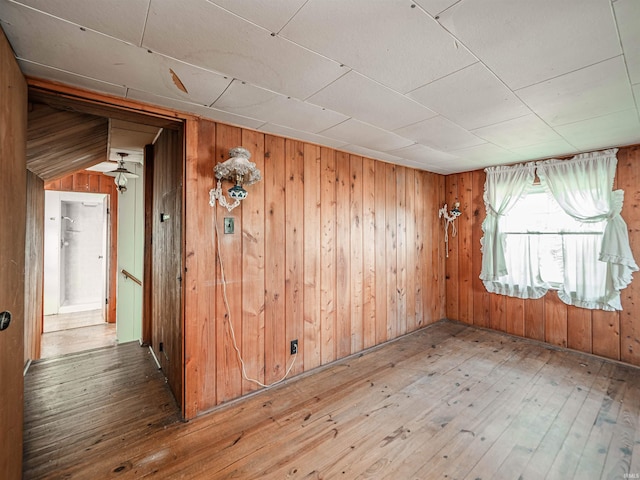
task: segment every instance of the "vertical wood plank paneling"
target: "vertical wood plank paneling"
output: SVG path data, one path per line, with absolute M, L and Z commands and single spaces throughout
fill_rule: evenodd
M 326 364 L 336 359 L 337 344 L 336 339 L 336 217 L 336 166 L 335 151 L 331 149 L 321 148 L 321 203 L 320 207 L 321 225 L 321 333 L 321 363 Z
M 364 289 L 363 285 L 364 277 L 363 244 L 363 161 L 362 157 L 350 155 L 350 251 L 351 255 L 350 262 L 351 313 L 351 352 L 361 351 L 364 347 L 364 328 L 363 323 Z
M 426 222 L 425 217 L 426 209 L 425 204 L 426 200 L 425 181 L 426 173 L 421 171 L 416 171 L 415 174 L 415 241 L 414 250 L 415 260 L 413 272 L 415 280 L 415 318 L 416 328 L 423 326 L 426 322 L 425 314 L 424 283 L 425 272 L 427 268 L 425 250 L 425 240 L 429 235 L 426 228 Z
M 434 208 L 431 209 L 432 213 L 432 225 L 438 225 L 439 228 L 434 230 L 434 238 L 437 238 L 438 249 L 434 251 L 434 255 L 438 255 L 434 259 L 434 269 L 437 264 L 437 273 L 434 277 L 434 282 L 437 288 L 439 301 L 435 306 L 433 318 L 436 320 L 446 317 L 446 307 L 447 303 L 446 296 L 446 260 L 444 241 L 444 233 L 441 222 L 438 218 L 438 210 L 446 197 L 446 183 L 444 177 L 436 177 L 434 180 L 438 186 L 438 195 L 433 197 Z
M 505 332 L 507 328 L 506 327 L 506 296 L 500 295 L 491 295 L 490 300 L 490 328 L 501 331 Z
M 26 184 L 27 96 L 27 87 L 8 41 L 0 28 L 0 120 L 0 177 L 4 183 L 0 200 L 0 217 L 4 223 L 0 233 L 0 309 L 11 311 L 13 318 L 10 326 L 0 334 L 0 446 L 0 477 L 7 480 L 17 480 L 22 478 L 24 389 L 23 370 L 25 286 L 25 258 Z
M 569 306 L 567 310 L 567 347 L 573 349 L 584 352 L 592 353 L 592 311 L 587 309 Z
M 618 360 L 620 359 L 620 316 L 618 312 L 608 312 L 600 310 L 594 310 L 592 313 L 592 319 L 593 323 L 592 327 L 593 335 L 592 346 L 594 354 Z
M 351 274 L 350 235 L 351 226 L 350 209 L 350 161 L 348 153 L 336 152 L 336 257 L 337 261 L 336 300 L 337 324 L 336 332 L 337 350 L 337 357 L 341 358 L 351 353 L 351 283 L 350 278 Z
M 459 316 L 459 320 L 469 324 L 473 324 L 473 289 L 471 285 L 473 274 L 472 252 L 473 232 L 473 189 L 474 185 L 472 172 L 467 172 L 459 175 L 458 186 L 458 198 L 462 215 L 456 220 L 458 224 L 457 227 L 458 232 L 457 236 L 458 262 L 458 285 L 459 299 L 458 304 Z
M 198 412 L 207 410 L 216 405 L 216 350 L 217 346 L 216 325 L 216 256 L 213 208 L 208 205 L 209 190 L 215 186 L 213 170 L 215 162 L 215 122 L 188 120 L 185 127 L 185 135 L 192 141 L 187 143 L 186 160 L 186 181 L 189 187 L 186 191 L 185 220 L 186 236 L 185 311 L 191 312 L 185 325 L 185 375 L 187 379 L 185 397 L 185 417 L 194 418 Z M 145 175 L 153 175 L 152 162 L 145 162 Z M 145 278 L 145 285 L 152 278 L 148 274 Z M 145 238 L 146 245 L 150 247 L 150 238 Z
M 250 192 L 247 198 L 241 203 L 242 214 L 241 234 L 242 250 L 242 348 L 245 370 L 248 377 L 264 384 L 264 367 L 265 323 L 264 318 L 265 298 L 264 227 L 265 223 L 264 202 L 264 182 L 259 182 L 250 186 Z M 251 152 L 251 160 L 261 172 L 264 172 L 264 134 L 248 130 L 242 130 L 242 137 L 241 144 Z M 243 380 L 242 392 L 247 393 L 260 387 L 257 383 Z
M 447 294 L 446 305 L 446 314 L 447 318 L 456 319 L 460 318 L 459 311 L 459 303 L 460 293 L 458 263 L 459 248 L 458 246 L 459 236 L 454 234 L 453 228 L 457 228 L 458 224 L 456 219 L 456 226 L 450 226 L 448 230 L 448 249 L 445 254 L 446 259 L 445 264 L 445 280 Z M 458 197 L 458 181 L 461 175 L 450 175 L 446 177 L 446 195 L 445 200 L 448 212 L 453 208 L 453 204 Z M 444 225 L 444 217 L 439 222 Z M 445 249 L 447 248 L 445 243 Z
M 215 212 L 220 249 L 219 254 L 223 263 L 226 286 L 226 296 L 227 302 L 225 302 L 221 267 L 217 262 L 217 276 L 216 307 L 217 328 L 216 363 L 218 369 L 216 390 L 217 394 L 217 403 L 222 403 L 242 395 L 242 375 L 237 353 L 234 347 L 233 335 L 242 356 L 242 281 L 242 241 L 240 228 L 233 234 L 224 234 L 224 217 L 233 218 L 235 223 L 239 228 L 242 224 L 242 208 L 239 207 L 228 213 L 223 207 L 216 205 Z M 216 163 L 225 162 L 229 157 L 229 150 L 241 144 L 241 130 L 235 127 L 219 124 L 216 129 L 215 152 Z M 224 194 L 231 185 L 225 182 L 223 188 Z
M 490 297 L 480 277 L 482 265 L 481 240 L 483 236 L 482 224 L 486 216 L 486 210 L 483 199 L 484 187 L 486 177 L 484 171 L 478 170 L 472 172 L 472 205 L 473 213 L 471 262 L 472 260 L 472 276 L 471 287 L 473 291 L 473 323 L 478 326 L 486 328 L 490 326 Z
M 629 235 L 630 244 L 636 263 L 640 263 L 640 145 L 621 149 L 618 153 L 617 187 L 625 191 L 625 200 L 622 211 L 622 216 L 627 224 Z M 621 300 L 623 309 L 620 313 L 620 352 L 621 360 L 636 365 L 640 365 L 640 275 L 635 272 L 633 281 L 621 294 Z
M 44 210 L 45 202 L 43 181 L 32 172 L 27 171 L 26 226 L 26 234 L 25 257 L 27 261 L 25 266 L 24 345 L 24 363 L 40 358 L 41 336 L 43 316 L 43 286 L 44 264 Z
M 427 174 L 423 176 L 424 219 L 425 227 L 429 226 L 431 228 L 425 228 L 423 256 L 425 264 L 422 277 L 423 289 L 424 320 L 425 324 L 429 324 L 439 320 L 438 309 L 441 301 L 439 292 L 440 286 L 439 271 L 440 253 L 440 234 L 441 230 L 438 218 L 437 211 L 440 200 L 440 194 L 439 185 L 434 176 Z
M 363 215 L 362 219 L 363 231 L 363 345 L 365 349 L 376 345 L 376 253 L 375 237 L 376 233 L 376 190 L 375 183 L 376 161 L 364 157 L 363 162 L 362 189 L 363 193 Z
M 416 245 L 419 241 L 416 237 L 416 207 L 415 203 L 416 197 L 416 178 L 414 169 L 406 169 L 405 182 L 405 208 L 406 212 L 405 223 L 405 281 L 406 315 L 406 332 L 413 332 L 416 328 L 416 294 L 415 283 L 416 285 L 415 265 L 417 260 L 416 249 Z
M 375 245 L 375 276 L 376 280 L 375 289 L 375 300 L 376 322 L 375 331 L 377 344 L 384 342 L 388 339 L 387 320 L 387 297 L 388 293 L 387 288 L 387 284 L 389 280 L 387 277 L 387 222 L 386 218 L 387 212 L 386 189 L 387 165 L 382 163 L 377 163 L 375 171 L 375 236 L 373 240 Z
M 545 302 L 545 341 L 551 344 L 564 347 L 567 347 L 567 305 L 562 302 L 556 294 L 546 295 Z
M 525 328 L 524 337 L 540 341 L 545 341 L 545 299 L 539 299 L 533 300 L 529 299 L 524 301 L 525 317 Z
M 318 227 L 321 223 L 321 213 L 320 209 L 321 201 L 321 160 L 320 147 L 305 143 L 304 148 L 304 296 L 304 370 L 315 368 L 321 364 L 321 322 L 320 318 L 321 304 L 321 247 L 322 237 L 318 231 Z
M 286 140 L 286 161 L 285 168 L 288 175 L 285 190 L 286 231 L 285 236 L 285 281 L 286 341 L 284 346 L 289 353 L 290 347 L 290 341 L 298 339 L 298 354 L 292 373 L 299 373 L 304 371 L 304 358 L 305 354 L 304 333 L 304 233 L 304 144 L 298 141 Z
M 397 229 L 396 225 L 397 217 L 397 201 L 396 180 L 397 166 L 390 164 L 386 164 L 386 230 L 386 263 L 387 271 L 386 275 L 387 283 L 386 287 L 387 303 L 387 338 L 392 339 L 398 337 L 398 309 L 397 276 Z
M 407 258 L 407 239 L 406 224 L 407 220 L 406 203 L 406 167 L 396 167 L 396 197 L 397 201 L 396 216 L 396 252 L 397 266 L 396 270 L 397 274 L 396 280 L 397 302 L 397 336 L 406 334 L 407 330 L 407 268 L 406 264 Z
M 505 306 L 506 310 L 505 321 L 506 321 L 505 330 L 508 333 L 513 335 L 524 336 L 524 300 L 516 298 L 507 297 Z
M 269 384 L 280 379 L 286 371 L 286 355 L 285 302 L 285 181 L 286 174 L 285 167 L 285 142 L 282 138 L 266 135 L 265 141 L 264 191 L 265 199 L 265 382 Z

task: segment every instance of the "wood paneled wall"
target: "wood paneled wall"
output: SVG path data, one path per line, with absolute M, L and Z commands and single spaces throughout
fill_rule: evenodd
M 27 170 L 27 198 L 25 258 L 29 259 L 25 266 L 25 307 L 24 356 L 25 366 L 28 361 L 40 358 L 41 337 L 43 313 L 44 247 L 44 209 L 45 205 L 43 180 L 33 173 Z
M 0 446 L 0 478 L 8 480 L 22 479 L 23 409 L 23 390 L 25 303 L 25 242 L 27 187 L 26 169 L 27 87 L 8 41 L 0 27 L 0 178 L 3 182 L 0 198 L 0 217 L 3 223 L 0 233 L 0 312 L 9 311 L 13 316 L 8 328 L 0 332 Z
M 458 234 L 449 240 L 449 257 L 446 262 L 446 285 L 447 291 L 446 314 L 448 318 L 517 335 L 584 352 L 590 353 L 640 366 L 640 304 L 637 300 L 640 296 L 640 275 L 636 273 L 630 286 L 622 292 L 622 312 L 606 312 L 599 310 L 589 310 L 566 305 L 559 300 L 555 291 L 549 291 L 545 297 L 535 300 L 524 300 L 488 293 L 479 278 L 481 263 L 480 240 L 482 236 L 481 224 L 486 215 L 483 197 L 485 177 L 484 170 L 446 176 L 446 201 L 450 204 L 458 197 L 463 215 L 457 220 Z M 616 187 L 625 190 L 625 200 L 622 215 L 628 226 L 631 245 L 636 261 L 640 263 L 640 146 L 619 148 Z
M 289 376 L 299 374 L 412 331 L 442 318 L 445 310 L 443 233 L 437 217 L 438 204 L 444 196 L 444 177 L 288 139 L 202 120 L 187 121 L 185 338 L 186 358 L 186 417 L 190 417 L 261 387 L 243 379 L 229 327 L 231 321 L 248 376 L 268 385 L 282 378 L 294 359 L 289 353 L 290 341 L 297 338 L 300 349 Z M 247 188 L 250 196 L 230 214 L 223 207 L 209 207 L 209 190 L 214 187 L 213 164 L 226 160 L 230 148 L 241 145 L 250 150 L 264 180 Z M 216 257 L 215 218 L 220 232 L 220 253 L 224 268 L 229 315 L 224 303 L 221 266 Z M 235 234 L 222 234 L 224 217 L 235 218 Z
M 184 161 L 182 132 L 164 128 L 154 145 L 153 160 L 153 189 L 151 215 L 151 276 L 153 289 L 151 303 L 151 345 L 167 379 L 168 384 L 174 394 L 179 405 L 183 406 L 183 355 L 184 349 L 182 296 L 183 268 L 182 247 L 184 240 L 182 235 L 183 177 L 183 169 Z M 149 232 L 144 232 L 147 237 Z
M 108 299 L 107 318 L 108 323 L 116 323 L 117 289 L 117 281 L 118 269 L 117 256 L 118 220 L 118 191 L 112 177 L 86 170 L 77 172 L 44 184 L 44 190 L 92 193 L 101 193 L 108 194 L 109 198 L 110 225 L 109 234 L 110 238 Z M 44 236 L 44 213 L 41 217 L 42 224 L 41 229 Z

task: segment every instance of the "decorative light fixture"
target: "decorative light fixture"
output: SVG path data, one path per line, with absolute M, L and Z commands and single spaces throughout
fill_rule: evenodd
M 111 176 L 115 177 L 114 181 L 120 193 L 124 193 L 127 189 L 127 183 L 129 178 L 138 178 L 138 175 L 127 170 L 124 164 L 124 158 L 128 156 L 128 154 L 123 152 L 116 153 L 120 156 L 120 158 L 117 169 L 109 172 L 105 172 L 105 175 Z
M 444 218 L 445 224 L 445 248 L 446 256 L 448 259 L 448 232 L 450 224 L 452 228 L 452 237 L 456 237 L 457 231 L 454 221 L 463 213 L 459 210 L 460 204 L 457 200 L 454 203 L 453 209 L 449 211 L 446 202 L 442 208 L 438 210 L 439 218 Z
M 249 151 L 242 147 L 236 147 L 229 150 L 229 158 L 224 162 L 217 164 L 214 168 L 215 176 L 217 180 L 217 184 L 216 188 L 210 190 L 210 205 L 215 206 L 216 200 L 230 212 L 236 207 L 248 196 L 248 192 L 242 186 L 253 184 L 261 180 L 261 174 L 259 169 L 257 169 L 255 163 L 248 161 L 251 156 Z M 228 193 L 233 202 L 229 203 L 224 195 L 222 191 L 222 180 L 233 182 L 234 186 L 229 189 Z

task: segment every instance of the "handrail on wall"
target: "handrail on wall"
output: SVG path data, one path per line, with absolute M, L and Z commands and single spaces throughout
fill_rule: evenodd
M 142 286 L 142 281 L 126 270 L 122 268 L 121 272 L 125 277 L 130 279 L 134 281 L 137 284 L 141 286 Z

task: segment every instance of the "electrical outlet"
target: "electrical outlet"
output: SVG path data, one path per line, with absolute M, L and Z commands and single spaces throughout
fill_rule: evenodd
M 290 354 L 293 355 L 298 353 L 298 341 L 297 339 L 290 341 Z

